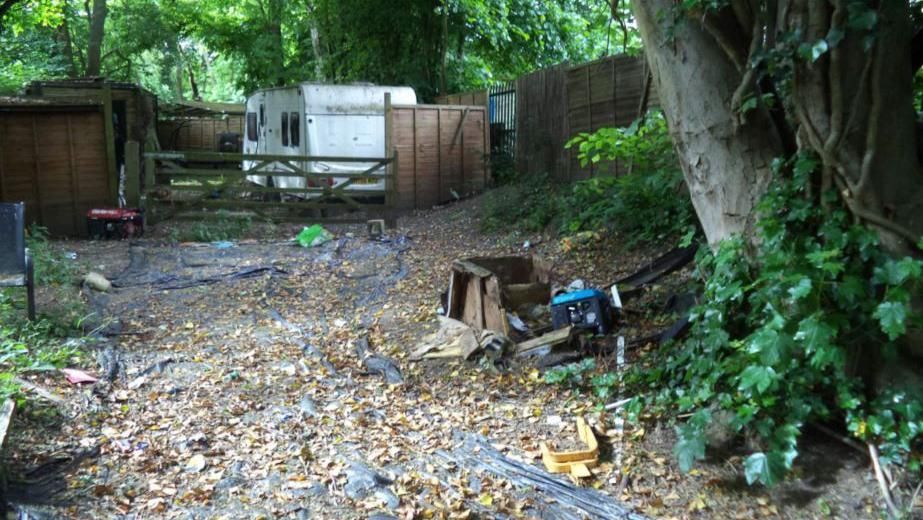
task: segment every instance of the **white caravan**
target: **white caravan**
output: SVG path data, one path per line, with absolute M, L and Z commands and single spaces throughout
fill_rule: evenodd
M 243 150 L 245 154 L 297 155 L 323 157 L 386 157 L 384 107 L 385 94 L 390 93 L 393 104 L 416 104 L 416 96 L 413 88 L 364 85 L 334 85 L 311 83 L 304 83 L 292 86 L 259 90 L 247 98 Z M 346 182 L 347 178 L 337 177 L 337 173 L 360 173 L 372 167 L 374 163 L 315 161 L 298 165 L 302 170 L 331 175 L 322 179 L 321 184 L 333 186 Z M 271 175 L 272 185 L 281 188 L 302 188 L 309 186 L 304 177 Z M 366 180 L 355 181 L 345 189 L 351 190 L 384 190 L 383 179 L 377 182 Z M 247 176 L 250 181 L 263 185 L 268 185 L 267 176 Z M 256 161 L 244 161 L 243 170 L 255 169 Z M 270 171 L 291 172 L 280 165 L 269 166 Z M 377 175 L 385 175 L 383 168 Z

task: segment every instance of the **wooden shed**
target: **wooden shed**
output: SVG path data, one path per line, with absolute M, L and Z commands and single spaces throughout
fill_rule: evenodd
M 244 121 L 245 105 L 241 104 L 192 101 L 181 101 L 161 106 L 158 114 L 157 131 L 161 148 L 167 150 L 190 151 L 219 151 L 219 138 L 222 134 L 235 133 L 242 137 L 244 130 Z
M 53 235 L 85 235 L 85 214 L 89 208 L 112 205 L 116 202 L 114 180 L 109 174 L 103 105 L 99 102 L 87 99 L 6 97 L 0 97 L 0 201 L 7 202 L 25 201 L 27 222 L 46 226 Z
M 156 129 L 157 99 L 155 95 L 136 84 L 111 81 L 104 78 L 88 78 L 42 81 L 34 81 L 25 90 L 28 96 L 51 98 L 83 99 L 100 104 L 104 114 L 104 129 L 106 140 L 109 174 L 113 179 L 117 179 L 121 168 L 126 162 L 125 146 L 128 141 L 134 141 L 140 144 L 140 150 L 147 148 L 156 148 Z M 117 198 L 118 182 L 113 183 L 113 198 Z M 142 161 L 139 152 L 138 161 Z

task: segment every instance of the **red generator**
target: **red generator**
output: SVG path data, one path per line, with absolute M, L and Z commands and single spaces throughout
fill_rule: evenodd
M 143 233 L 143 210 L 139 208 L 98 208 L 87 211 L 87 224 L 88 234 L 91 239 L 123 239 L 140 237 Z

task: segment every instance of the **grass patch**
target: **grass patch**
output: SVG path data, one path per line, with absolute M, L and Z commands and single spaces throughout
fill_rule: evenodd
M 80 264 L 53 246 L 47 228 L 33 224 L 29 229 L 26 239 L 27 246 L 33 259 L 36 283 L 40 286 L 57 286 L 72 285 L 78 282 L 80 274 Z
M 222 210 L 217 212 L 219 218 L 195 222 L 190 225 L 171 228 L 167 236 L 173 242 L 207 242 L 239 240 L 250 231 L 254 223 L 252 217 L 246 214 L 233 214 Z

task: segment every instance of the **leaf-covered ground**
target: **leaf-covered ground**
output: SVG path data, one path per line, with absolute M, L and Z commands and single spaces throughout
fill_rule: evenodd
M 492 475 L 449 462 L 442 455 L 458 447 L 460 433 L 481 435 L 508 457 L 539 465 L 539 442 L 573 445 L 575 416 L 585 415 L 603 440 L 603 462 L 582 485 L 600 490 L 637 512 L 656 517 L 866 516 L 872 514 L 874 491 L 864 480 L 868 474 L 863 459 L 837 446 L 827 446 L 809 461 L 836 456 L 822 473 L 803 467 L 795 480 L 770 493 L 742 486 L 730 453 L 681 476 L 670 454 L 672 435 L 666 425 L 626 426 L 622 432 L 613 417 L 599 413 L 591 397 L 542 383 L 540 371 L 527 365 L 498 370 L 484 364 L 442 360 L 411 363 L 406 359 L 423 335 L 435 328 L 440 291 L 444 291 L 452 259 L 470 256 L 537 253 L 554 261 L 556 280 L 565 284 L 578 275 L 592 285 L 604 285 L 673 246 L 624 251 L 616 237 L 594 237 L 565 251 L 558 239 L 512 232 L 486 236 L 478 231 L 478 200 L 408 216 L 386 242 L 368 240 L 362 227 L 335 227 L 336 240 L 321 247 L 305 250 L 286 241 L 297 229 L 279 225 L 270 238 L 243 240 L 226 249 L 210 244 L 173 244 L 153 237 L 137 242 L 68 242 L 57 244 L 116 282 L 111 294 L 89 293 L 90 308 L 118 318 L 119 324 L 100 323 L 111 334 L 108 345 L 94 346 L 104 367 L 117 356 L 121 369 L 115 380 L 77 388 L 66 383 L 60 374 L 37 374 L 29 379 L 66 399 L 58 418 L 37 419 L 34 411 L 17 419 L 7 456 L 11 468 L 21 471 L 96 446 L 100 450 L 67 473 L 67 490 L 41 509 L 68 518 L 366 518 L 375 514 L 405 518 L 580 518 L 555 500 Z M 682 272 L 628 313 L 621 332 L 629 338 L 642 336 L 668 323 L 655 312 L 669 287 L 684 283 Z M 356 346 L 393 360 L 402 372 L 403 384 L 390 384 L 367 369 Z M 102 377 L 101 367 L 82 367 Z

